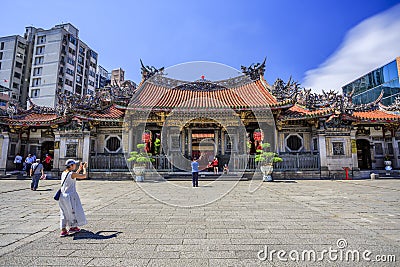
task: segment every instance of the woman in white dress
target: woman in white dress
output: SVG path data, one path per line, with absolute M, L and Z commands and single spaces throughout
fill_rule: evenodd
M 76 179 L 83 179 L 87 178 L 86 167 L 87 169 L 87 163 L 80 163 L 79 168 L 74 172 L 77 166 L 78 162 L 72 159 L 66 160 L 66 168 L 63 172 L 61 176 L 61 181 L 62 185 L 61 189 L 61 193 L 59 201 L 60 211 L 60 222 L 61 232 L 60 236 L 62 237 L 79 232 L 80 230 L 78 227 L 86 224 L 87 223 L 84 211 L 78 194 L 76 190 Z M 69 227 L 69 231 L 67 231 L 67 226 Z M 83 170 L 83 174 L 79 173 Z

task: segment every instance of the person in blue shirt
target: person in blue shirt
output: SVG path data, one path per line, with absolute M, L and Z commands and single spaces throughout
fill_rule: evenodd
M 193 187 L 198 187 L 198 174 L 199 162 L 198 164 L 197 159 L 198 158 L 194 157 L 192 163 L 191 162 L 192 174 L 192 181 Z

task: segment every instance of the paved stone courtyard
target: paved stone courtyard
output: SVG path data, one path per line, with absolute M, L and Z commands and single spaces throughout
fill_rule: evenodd
M 329 181 L 315 180 L 283 181 L 264 183 L 254 192 L 249 192 L 251 181 L 241 181 L 222 198 L 200 206 L 201 201 L 216 198 L 214 188 L 231 188 L 235 181 L 200 182 L 200 188 L 190 188 L 190 181 L 174 182 L 173 186 L 167 186 L 168 183 L 143 183 L 144 189 L 152 195 L 147 194 L 132 181 L 99 181 L 91 180 L 79 181 L 77 187 L 89 222 L 81 233 L 64 238 L 59 237 L 59 212 L 57 203 L 52 198 L 59 185 L 59 181 L 51 180 L 41 181 L 38 191 L 34 192 L 29 189 L 29 181 L 0 180 L 0 266 L 39 266 L 43 265 L 86 266 L 324 266 L 371 266 L 396 266 L 400 260 L 400 180 L 384 179 L 378 180 Z M 378 256 L 395 255 L 397 262 L 368 262 L 363 259 L 346 262 L 344 258 L 330 258 L 321 251 L 331 249 L 345 253 L 349 250 L 371 251 L 367 258 L 374 259 Z M 301 259 L 302 251 L 317 251 L 317 260 Z M 287 252 L 279 258 L 277 252 L 262 262 L 263 257 L 274 250 Z M 301 255 L 299 261 L 294 261 L 296 252 Z M 196 207 L 183 207 L 192 203 L 200 204 Z M 323 261 L 318 261 L 319 255 L 324 255 Z M 157 194 L 162 200 L 165 204 L 157 200 Z

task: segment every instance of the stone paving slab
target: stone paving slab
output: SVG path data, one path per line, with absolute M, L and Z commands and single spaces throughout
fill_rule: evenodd
M 79 181 L 77 187 L 89 222 L 81 233 L 64 238 L 59 238 L 59 206 L 52 198 L 60 183 L 54 180 L 41 181 L 37 192 L 29 190 L 29 180 L 0 180 L 0 266 L 209 266 L 327 266 L 398 266 L 400 258 L 400 180 L 386 179 L 384 180 L 322 181 L 317 180 L 268 183 L 263 183 L 254 193 L 249 191 L 251 181 L 220 181 L 203 185 L 195 189 L 191 188 L 189 181 L 174 181 L 173 187 L 163 182 L 139 184 L 129 181 L 101 181 L 87 180 Z M 396 262 L 337 261 L 314 261 L 310 260 L 286 261 L 280 260 L 277 255 L 279 250 L 286 252 L 286 259 L 289 253 L 314 251 L 318 253 L 331 247 L 340 250 L 370 250 L 373 256 L 396 256 Z M 195 207 L 187 207 L 191 203 L 199 204 L 211 197 L 222 188 L 231 188 L 233 183 L 233 189 L 221 198 Z M 262 261 L 258 258 L 266 248 L 274 257 Z M 339 244 L 345 245 L 342 249 L 338 249 Z M 163 202 L 157 201 L 158 194 Z

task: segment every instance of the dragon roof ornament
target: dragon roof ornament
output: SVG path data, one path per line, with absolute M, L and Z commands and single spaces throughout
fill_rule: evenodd
M 277 101 L 281 102 L 288 99 L 296 100 L 297 96 L 297 95 L 301 90 L 300 84 L 296 81 L 292 81 L 292 77 L 290 77 L 288 82 L 286 84 L 282 79 L 278 78 L 275 82 L 273 86 L 272 85 L 271 93 L 276 97 Z
M 259 80 L 261 75 L 262 76 L 263 76 L 265 72 L 265 68 L 266 58 L 263 59 L 265 60 L 261 63 L 254 63 L 249 66 L 250 67 L 241 66 L 242 73 L 243 73 L 249 77 L 252 79 L 250 80 Z
M 158 69 L 153 66 L 145 66 L 140 58 L 141 68 L 142 80 L 144 81 L 148 79 L 158 73 L 163 73 L 164 69 L 164 67 Z

